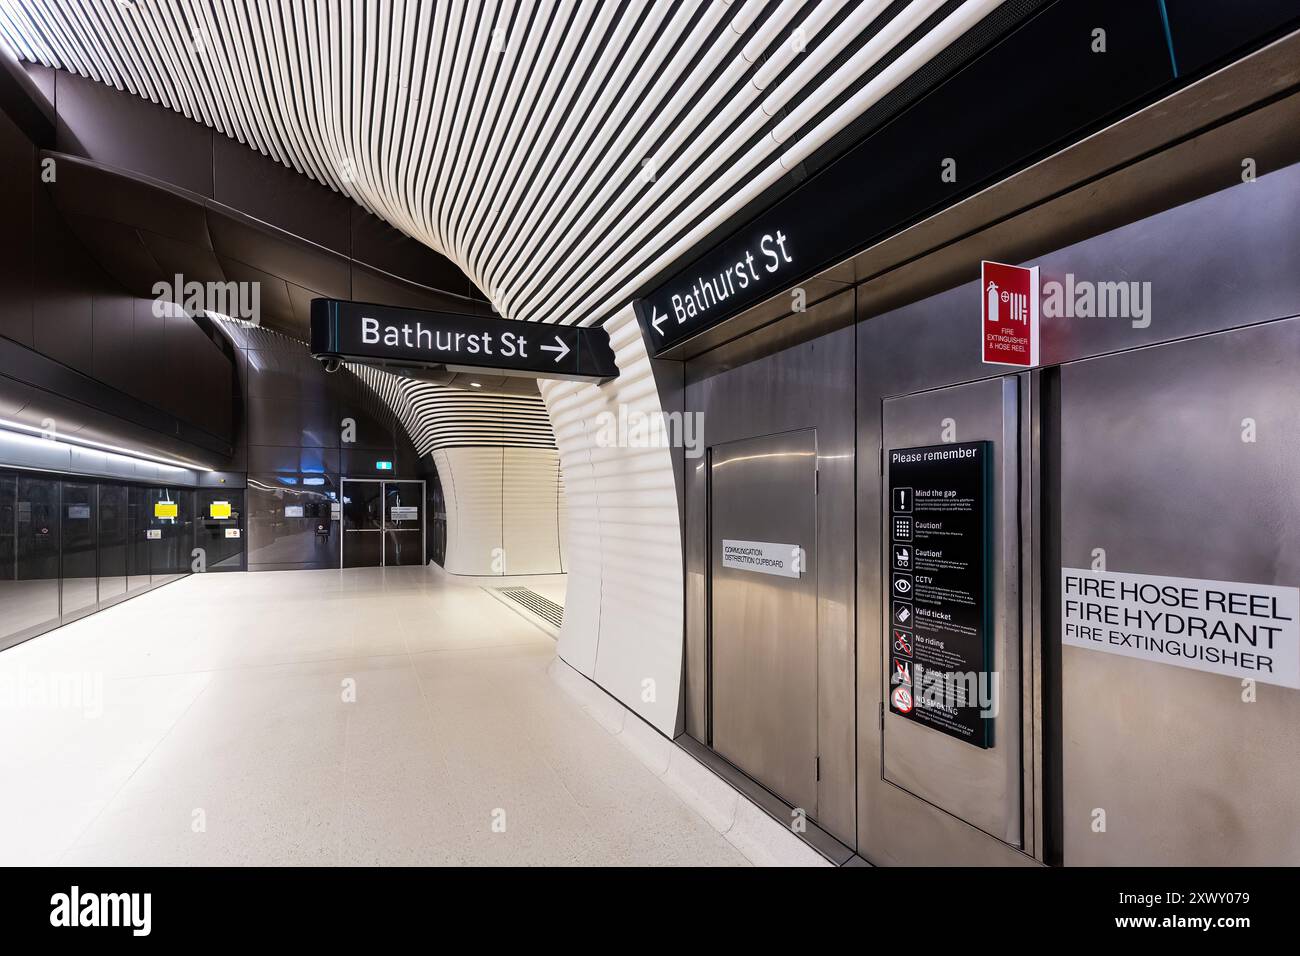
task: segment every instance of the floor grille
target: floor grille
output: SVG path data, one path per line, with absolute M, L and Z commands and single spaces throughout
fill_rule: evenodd
M 562 627 L 563 617 L 563 607 L 526 587 L 515 586 L 494 589 L 500 594 L 542 618 L 557 628 Z

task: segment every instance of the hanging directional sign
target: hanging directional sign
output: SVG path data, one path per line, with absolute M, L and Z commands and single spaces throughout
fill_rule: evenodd
M 342 359 L 377 366 L 404 368 L 435 368 L 485 370 L 508 376 L 589 381 L 604 381 L 617 377 L 618 370 L 607 332 L 601 327 L 583 328 L 378 305 L 344 300 L 318 298 L 312 300 L 310 347 L 312 355 L 321 360 Z

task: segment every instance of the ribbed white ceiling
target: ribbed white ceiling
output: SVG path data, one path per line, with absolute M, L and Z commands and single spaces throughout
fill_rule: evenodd
M 704 2 L 557 0 L 353 0 L 0 0 L 0 35 L 23 58 L 88 76 L 180 111 L 339 191 L 459 264 L 505 316 L 524 320 L 586 324 L 608 318 L 636 291 L 998 7 L 998 0 L 770 0 L 715 0 Z
M 400 377 L 384 370 L 362 365 L 348 364 L 348 368 L 370 386 L 396 414 L 407 430 L 421 456 L 441 448 L 467 446 L 497 446 L 555 448 L 555 441 L 545 405 L 540 397 L 485 394 Z

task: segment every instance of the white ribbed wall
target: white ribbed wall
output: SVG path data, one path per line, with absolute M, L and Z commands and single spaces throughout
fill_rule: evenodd
M 597 440 L 600 412 L 618 414 L 621 403 L 629 413 L 659 413 L 661 407 L 640 330 L 629 306 L 606 323 L 620 371 L 619 378 L 603 386 L 546 380 L 540 387 L 550 413 L 560 457 L 568 509 L 566 551 L 571 560 L 559 654 L 568 664 L 585 674 L 666 735 L 676 734 L 683 654 L 683 603 L 682 558 L 677 499 L 669 448 L 601 447 Z M 646 679 L 654 682 L 654 700 L 642 699 Z
M 559 473 L 558 452 L 554 449 L 542 449 L 507 447 L 503 449 L 503 470 L 501 488 L 504 571 L 508 574 L 531 574 L 554 573 L 562 570 L 559 539 Z
M 432 455 L 443 489 L 447 514 L 447 542 L 444 568 L 451 573 L 470 575 L 544 574 L 561 572 L 558 457 L 555 449 L 500 447 L 454 447 L 435 450 Z

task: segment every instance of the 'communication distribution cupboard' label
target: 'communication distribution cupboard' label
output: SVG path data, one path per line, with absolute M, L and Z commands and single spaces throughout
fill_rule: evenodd
M 1065 568 L 1061 568 L 1062 643 L 1135 658 L 1300 689 L 1300 590 L 1292 587 Z
M 722 566 L 733 569 L 796 578 L 800 577 L 804 569 L 803 552 L 799 545 L 724 539 L 722 543 Z

